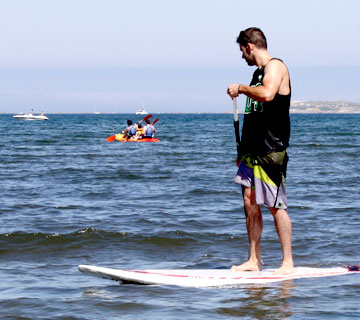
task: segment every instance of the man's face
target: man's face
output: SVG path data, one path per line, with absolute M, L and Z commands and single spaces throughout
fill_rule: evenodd
M 251 52 L 249 44 L 245 47 L 241 45 L 240 45 L 240 50 L 242 53 L 242 58 L 246 61 L 249 66 L 251 66 L 255 65 L 255 60 Z

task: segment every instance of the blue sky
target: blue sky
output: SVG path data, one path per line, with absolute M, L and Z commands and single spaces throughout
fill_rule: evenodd
M 270 54 L 286 61 L 291 73 L 294 100 L 343 100 L 360 102 L 360 93 L 358 79 L 360 69 L 359 18 L 360 1 L 354 0 L 333 1 L 317 0 L 292 1 L 190 0 L 175 1 L 165 0 L 30 0 L 13 0 L 0 2 L 0 111 L 13 113 L 33 108 L 37 111 L 56 112 L 92 112 L 96 105 L 99 112 L 135 112 L 143 103 L 150 112 L 223 112 L 231 110 L 231 100 L 224 94 L 229 83 L 249 83 L 253 70 L 243 61 L 235 40 L 240 30 L 253 26 L 261 27 L 267 36 Z

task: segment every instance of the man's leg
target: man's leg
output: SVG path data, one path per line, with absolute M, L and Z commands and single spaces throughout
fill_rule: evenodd
M 277 231 L 282 248 L 283 255 L 283 259 L 282 266 L 277 270 L 276 270 L 275 274 L 291 274 L 294 270 L 294 265 L 292 255 L 292 226 L 291 221 L 286 210 L 282 209 L 270 208 L 271 213 L 273 214 L 275 226 Z
M 255 197 L 255 192 L 252 188 L 244 187 L 243 188 L 244 205 L 245 209 L 247 230 L 248 234 L 249 242 L 249 257 L 248 261 L 238 266 L 234 266 L 230 269 L 233 271 L 260 271 L 262 267 L 261 260 L 261 249 L 260 242 L 263 225 L 262 217 L 261 213 L 260 206 L 256 204 Z

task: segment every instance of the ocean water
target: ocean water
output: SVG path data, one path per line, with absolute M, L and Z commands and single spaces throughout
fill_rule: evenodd
M 127 119 L 140 120 L 141 116 L 118 114 L 83 115 L 69 114 L 49 114 L 50 121 L 21 121 L 3 114 L 0 121 L 0 319 L 359 319 L 360 274 L 323 278 L 303 279 L 263 285 L 245 285 L 232 288 L 182 288 L 167 286 L 147 286 L 125 285 L 79 273 L 78 264 L 90 264 L 118 268 L 226 268 L 244 261 L 247 257 L 248 243 L 240 187 L 233 182 L 236 171 L 233 121 L 232 114 L 154 114 L 152 119 L 160 118 L 156 126 L 161 143 L 107 143 L 105 138 L 123 129 Z M 360 140 L 360 115 L 305 115 L 293 114 L 287 183 L 290 216 L 293 224 L 293 252 L 296 266 L 325 267 L 360 264 L 360 177 L 359 162 Z M 262 251 L 265 268 L 277 268 L 281 262 L 281 250 L 270 213 L 263 209 L 264 224 Z

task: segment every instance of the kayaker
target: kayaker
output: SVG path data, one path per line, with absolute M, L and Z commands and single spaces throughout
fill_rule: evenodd
M 124 137 L 129 138 L 130 138 L 136 135 L 137 131 L 135 126 L 133 124 L 132 120 L 127 120 L 127 123 L 128 127 L 123 131 Z
M 144 128 L 143 127 L 143 132 L 144 138 L 153 138 L 155 134 L 156 130 L 154 126 L 155 125 L 150 124 L 150 120 L 148 118 L 146 121 L 146 124 Z
M 141 124 L 138 124 L 137 127 L 137 132 L 135 138 L 136 140 L 144 138 L 143 137 L 143 129 Z

